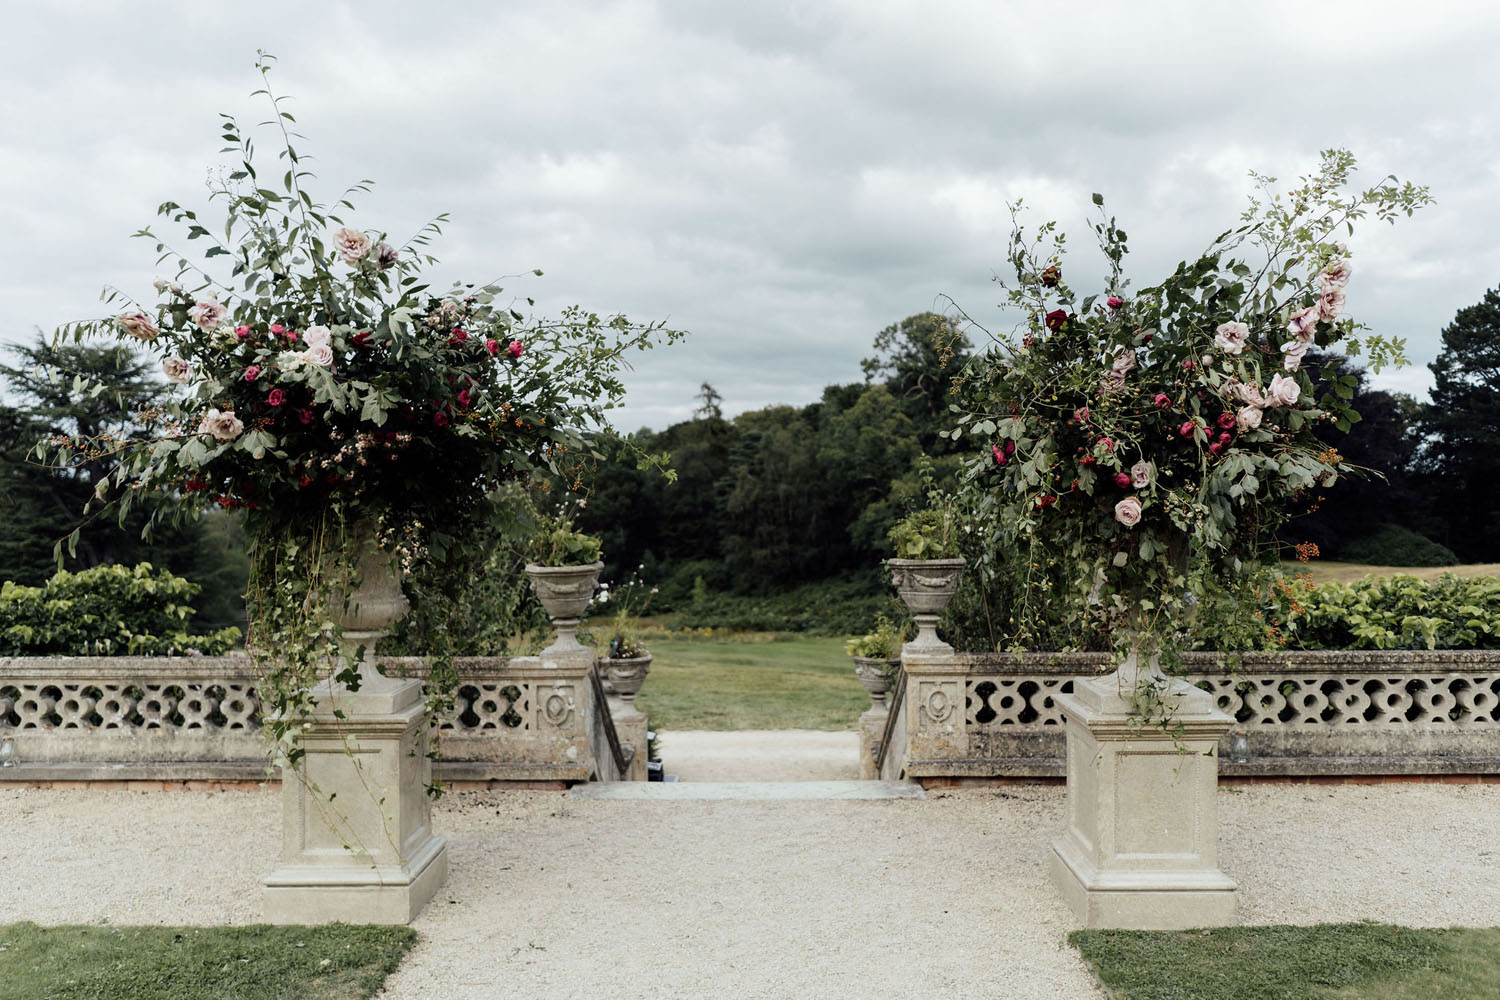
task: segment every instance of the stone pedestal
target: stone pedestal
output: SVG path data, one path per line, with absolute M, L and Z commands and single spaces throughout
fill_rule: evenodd
M 860 748 L 859 759 L 859 779 L 864 780 L 879 780 L 876 752 L 879 742 L 883 739 L 889 716 L 888 708 L 882 703 L 879 707 L 873 707 L 862 714 L 859 720 Z
M 358 540 L 360 586 L 344 609 L 334 609 L 344 627 L 341 649 L 345 662 L 358 662 L 359 691 L 327 679 L 313 691 L 318 706 L 298 739 L 305 752 L 298 770 L 283 768 L 283 851 L 280 865 L 264 882 L 264 917 L 270 923 L 316 924 L 330 922 L 408 924 L 447 878 L 446 842 L 431 833 L 428 786 L 431 774 L 421 681 L 383 677 L 375 667 L 375 643 L 408 608 L 389 557 L 377 547 L 372 530 L 363 525 Z
M 1090 928 L 1179 929 L 1232 924 L 1235 920 L 1236 884 L 1218 869 L 1216 792 L 1218 768 L 1217 743 L 1234 721 L 1215 708 L 1209 695 L 1181 680 L 1167 682 L 1164 700 L 1175 710 L 1169 733 L 1154 725 L 1143 725 L 1128 699 L 1133 686 L 1113 675 L 1075 682 L 1074 694 L 1055 697 L 1067 718 L 1067 832 L 1052 843 L 1052 878 L 1078 919 Z
M 645 681 L 653 659 L 652 654 L 646 653 L 636 657 L 624 658 L 607 658 L 597 661 L 602 682 L 606 682 L 610 695 L 607 703 L 620 745 L 633 747 L 634 754 L 623 780 L 634 781 L 648 781 L 648 717 L 637 708 L 636 698 Z

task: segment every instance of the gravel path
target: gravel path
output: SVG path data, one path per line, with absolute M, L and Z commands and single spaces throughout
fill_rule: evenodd
M 666 772 L 677 774 L 682 781 L 810 781 L 853 780 L 859 777 L 859 733 L 806 730 L 783 730 L 775 731 L 669 731 L 661 733 L 662 755 Z
M 451 880 L 415 924 L 424 939 L 389 983 L 383 1000 L 596 997 L 842 998 L 863 996 L 1097 999 L 1100 995 L 1064 938 L 1075 923 L 1047 882 L 1046 843 L 1062 824 L 1063 789 L 932 791 L 926 801 L 581 801 L 549 792 L 458 793 L 441 800 L 436 823 L 451 842 Z M 1221 789 L 1223 866 L 1240 884 L 1244 923 L 1386 920 L 1417 925 L 1500 925 L 1500 786 L 1259 786 Z M 243 923 L 257 920 L 259 880 L 274 865 L 280 798 L 273 792 L 141 792 L 61 790 L 0 790 L 0 859 L 7 921 L 137 923 Z

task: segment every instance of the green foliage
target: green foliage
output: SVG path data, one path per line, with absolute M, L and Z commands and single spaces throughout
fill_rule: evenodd
M 1446 566 L 1456 565 L 1459 561 L 1453 551 L 1407 528 L 1387 522 L 1373 535 L 1358 539 L 1343 546 L 1337 554 L 1344 561 L 1384 566 L 1415 567 Z
M 672 628 L 709 628 L 760 631 L 802 632 L 815 635 L 846 635 L 867 631 L 878 615 L 901 616 L 901 609 L 886 585 L 873 572 L 858 577 L 811 582 L 770 596 L 754 596 L 712 592 L 678 610 L 672 619 Z
M 956 516 L 951 508 L 939 507 L 915 511 L 893 525 L 889 531 L 889 538 L 895 550 L 896 557 L 903 559 L 947 559 L 959 556 L 959 534 Z
M 846 653 L 851 656 L 888 660 L 899 659 L 905 638 L 906 629 L 897 627 L 887 615 L 877 615 L 874 630 L 852 638 L 845 645 Z
M 1069 939 L 1116 1000 L 1279 1000 L 1334 995 L 1350 1000 L 1389 1000 L 1394 996 L 1442 996 L 1475 1000 L 1492 995 L 1500 980 L 1500 934 L 1491 929 L 1413 929 L 1373 923 L 1300 926 L 1229 927 L 1180 932 L 1089 930 L 1071 932 Z M 1457 989 L 1407 994 L 1408 985 L 1433 986 L 1441 982 Z M 1461 968 L 1474 981 L 1451 974 Z M 1468 967 L 1477 958 L 1478 969 Z
M 181 655 L 193 651 L 207 655 L 221 655 L 240 645 L 240 630 L 231 626 L 209 635 L 191 635 L 186 628 L 194 614 L 192 604 L 201 587 L 143 562 L 133 568 L 109 564 L 78 572 L 59 571 L 40 587 L 28 587 L 6 581 L 0 589 L 0 656 Z
M 233 997 L 237 1000 L 280 1000 L 289 996 L 316 1000 L 366 1000 L 374 995 L 416 942 L 417 934 L 409 928 L 360 925 L 199 927 L 64 926 L 43 927 L 30 923 L 0 925 L 0 1000 L 138 1000 L 198 1000 Z
M 544 518 L 535 534 L 530 539 L 527 550 L 531 561 L 538 565 L 551 567 L 585 565 L 599 561 L 602 553 L 601 543 L 598 538 L 574 529 L 571 520 L 560 516 Z
M 1279 607 L 1292 648 L 1316 649 L 1500 649 L 1500 580 L 1493 577 L 1465 579 L 1446 573 L 1435 580 L 1423 581 L 1411 576 L 1369 577 L 1353 583 L 1323 583 L 1296 597 L 1297 609 L 1284 600 Z

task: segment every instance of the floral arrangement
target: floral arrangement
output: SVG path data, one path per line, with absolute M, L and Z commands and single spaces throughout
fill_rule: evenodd
M 1345 247 L 1334 239 L 1367 214 L 1388 222 L 1431 201 L 1425 189 L 1388 178 L 1364 192 L 1345 191 L 1355 162 L 1346 151 L 1328 151 L 1316 172 L 1283 197 L 1272 178 L 1253 175 L 1261 187 L 1239 225 L 1157 285 L 1133 292 L 1121 268 L 1128 237 L 1102 210 L 1094 229 L 1111 270 L 1102 290 L 1082 297 L 1066 279 L 1062 234 L 1049 222 L 1030 240 L 1017 225 L 1008 252 L 1017 282 L 1007 286 L 1009 304 L 1024 315 L 1014 332 L 998 335 L 964 377 L 955 437 L 978 439 L 984 449 L 968 465 L 960 500 L 988 557 L 979 572 L 995 574 L 1004 559 L 1024 560 L 1025 601 L 1064 602 L 1112 632 L 1117 655 L 1162 653 L 1171 666 L 1178 632 L 1202 603 L 1232 598 L 1237 585 L 1252 578 L 1273 531 L 1348 469 L 1313 433 L 1325 421 L 1346 430 L 1359 416 L 1349 406 L 1355 379 L 1349 375 L 1316 386 L 1304 364 L 1313 351 L 1367 352 L 1372 369 L 1405 362 L 1402 342 L 1370 334 L 1345 314 L 1354 272 Z
M 493 282 L 434 294 L 420 272 L 435 261 L 426 249 L 447 216 L 439 216 L 404 243 L 350 224 L 340 215 L 371 182 L 359 182 L 331 207 L 310 196 L 308 172 L 287 128 L 295 120 L 269 86 L 270 55 L 258 60 L 285 170 L 278 185 L 257 172 L 254 138 L 226 114 L 220 132 L 239 162 L 212 182 L 210 201 L 223 211 L 213 223 L 173 201 L 159 209 L 202 254 L 198 261 L 147 228 L 136 234 L 155 243 L 159 264 L 175 268 L 172 278 L 156 280 L 157 301 L 148 305 L 110 288 L 104 297 L 126 307 L 112 318 L 69 324 L 59 335 L 114 336 L 153 350 L 175 391 L 166 407 L 136 416 L 143 433 L 130 441 L 54 440 L 38 449 L 60 465 L 100 453 L 117 463 L 98 500 L 121 509 L 166 497 L 152 518 L 195 512 L 211 505 L 245 509 L 252 545 L 251 644 L 267 673 L 262 689 L 275 738 L 291 742 L 311 705 L 307 694 L 338 648 L 331 603 L 350 590 L 356 523 L 372 527 L 380 544 L 401 558 L 417 631 L 435 642 L 430 707 L 440 714 L 456 686 L 441 644 L 454 609 L 463 606 L 464 588 L 496 544 L 523 536 L 534 527 L 505 486 L 531 478 L 577 484 L 586 428 L 605 426 L 605 411 L 622 400 L 624 353 L 675 341 L 681 333 L 570 308 L 551 322 L 530 317 Z M 338 679 L 357 686 L 357 672 L 346 666 Z

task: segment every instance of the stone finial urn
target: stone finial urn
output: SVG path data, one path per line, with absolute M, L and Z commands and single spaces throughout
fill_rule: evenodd
M 952 651 L 950 647 L 938 638 L 936 628 L 940 614 L 956 592 L 966 560 L 959 558 L 920 560 L 894 558 L 886 560 L 899 596 L 912 613 L 918 628 L 918 635 L 907 647 L 916 650 Z
M 899 658 L 887 659 L 857 656 L 852 656 L 856 677 L 872 698 L 872 709 L 885 710 L 887 694 L 893 685 L 901 662 Z
M 633 706 L 636 696 L 644 684 L 653 659 L 652 654 L 646 653 L 635 657 L 603 658 L 598 661 L 601 679 L 607 681 L 613 693 L 618 695 L 628 705 Z
M 585 650 L 576 637 L 579 620 L 593 596 L 599 575 L 603 568 L 602 561 L 590 564 L 570 566 L 544 566 L 528 563 L 526 573 L 534 590 L 556 629 L 557 637 L 548 650 L 552 652 L 572 652 Z

